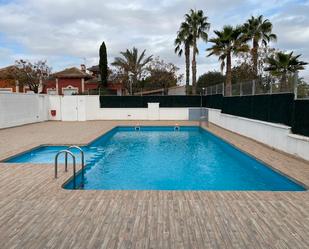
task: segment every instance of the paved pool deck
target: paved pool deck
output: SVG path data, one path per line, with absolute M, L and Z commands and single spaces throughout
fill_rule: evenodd
M 0 163 L 0 248 L 178 248 L 309 248 L 309 192 L 295 192 L 219 191 L 99 191 L 65 190 L 60 187 L 71 176 L 71 172 L 66 173 L 61 169 L 57 180 L 53 179 L 54 169 L 53 165 L 16 164 Z M 43 144 L 86 144 L 118 125 L 176 125 L 197 125 L 197 122 L 165 121 L 88 121 L 86 122 L 44 122 L 0 130 L 0 160 Z M 252 140 L 210 124 L 208 130 L 288 176 L 309 187 L 309 163 L 272 149 Z

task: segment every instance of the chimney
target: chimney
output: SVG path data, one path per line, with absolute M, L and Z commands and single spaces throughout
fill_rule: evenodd
M 81 71 L 85 73 L 86 73 L 86 68 L 85 64 L 81 64 Z

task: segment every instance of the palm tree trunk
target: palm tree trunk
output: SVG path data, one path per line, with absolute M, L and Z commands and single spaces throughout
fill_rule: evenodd
M 254 39 L 253 40 L 253 45 L 251 53 L 252 51 L 253 72 L 254 70 L 254 78 L 257 78 L 258 72 L 258 46 L 259 46 L 258 42 Z
M 232 53 L 228 52 L 227 56 L 226 60 L 227 58 L 226 69 L 226 84 L 225 89 L 226 87 L 225 92 L 226 96 L 231 96 L 232 94 L 232 79 L 231 62 L 231 54 Z
M 185 44 L 185 56 L 186 72 L 186 93 L 188 96 L 189 92 L 189 88 L 190 76 L 190 48 L 189 44 Z
M 287 82 L 287 77 L 286 73 L 283 73 L 281 79 L 280 90 L 283 91 L 287 90 L 288 89 Z
M 195 95 L 196 93 L 196 56 L 197 52 L 196 41 L 196 39 L 193 44 L 193 49 L 192 66 L 192 94 Z

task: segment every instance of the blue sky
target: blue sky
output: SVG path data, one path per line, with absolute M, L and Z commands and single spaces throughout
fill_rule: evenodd
M 46 59 L 55 71 L 68 67 L 78 66 L 85 61 L 88 67 L 98 62 L 98 49 L 101 42 L 106 41 L 109 56 L 108 61 L 112 62 L 114 57 L 127 48 L 137 47 L 141 50 L 146 49 L 148 54 L 159 56 L 163 59 L 174 63 L 180 67 L 183 73 L 184 59 L 177 57 L 174 53 L 173 40 L 184 15 L 190 8 L 203 9 L 211 24 L 209 35 L 211 37 L 214 29 L 219 29 L 225 24 L 240 25 L 252 15 L 262 14 L 274 23 L 274 31 L 278 36 L 278 42 L 272 46 L 285 51 L 294 51 L 303 55 L 302 59 L 309 62 L 309 0 L 270 0 L 266 1 L 250 0 L 246 1 L 238 0 L 218 0 L 214 1 L 202 0 L 135 0 L 131 1 L 121 0 L 114 1 L 106 0 L 90 0 L 86 1 L 70 0 L 17 0 L 13 1 L 5 0 L 0 0 L 0 67 L 13 64 L 15 60 L 20 58 L 32 60 Z M 200 53 L 198 59 L 198 75 L 210 70 L 219 70 L 219 64 L 216 57 L 206 57 L 205 49 L 210 45 L 199 42 Z M 309 68 L 301 74 L 309 78 Z

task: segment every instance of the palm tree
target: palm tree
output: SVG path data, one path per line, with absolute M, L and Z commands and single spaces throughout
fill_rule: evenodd
M 138 49 L 134 47 L 133 48 L 132 50 L 127 49 L 125 52 L 120 52 L 120 54 L 124 57 L 116 57 L 112 65 L 117 67 L 125 74 L 127 79 L 129 79 L 129 91 L 131 96 L 133 93 L 133 86 L 136 86 L 138 81 L 141 77 L 146 65 L 150 62 L 152 61 L 152 55 L 148 57 L 146 57 L 146 50 L 144 50 L 139 56 L 138 53 Z
M 207 31 L 208 31 L 210 27 L 210 23 L 207 22 L 208 17 L 204 16 L 204 14 L 202 10 L 198 10 L 196 11 L 191 9 L 189 14 L 185 14 L 185 21 L 186 25 L 188 25 L 189 32 L 192 37 L 192 45 L 193 49 L 192 62 L 192 93 L 196 95 L 196 70 L 197 72 L 196 65 L 196 55 L 198 54 L 197 41 L 197 40 L 201 38 L 202 40 L 207 41 L 208 40 L 208 36 Z
M 181 57 L 183 53 L 183 51 L 182 44 L 184 48 L 185 61 L 186 69 L 186 94 L 190 93 L 189 92 L 190 71 L 190 48 L 192 44 L 192 36 L 190 33 L 189 25 L 185 22 L 184 21 L 181 25 L 174 43 L 175 45 L 175 53 L 176 53 Z
M 258 71 L 258 50 L 261 42 L 265 47 L 270 41 L 274 41 L 278 40 L 276 35 L 272 33 L 272 23 L 267 19 L 263 20 L 263 15 L 259 15 L 261 16 L 255 17 L 251 16 L 243 26 L 243 31 L 245 35 L 246 35 L 248 39 L 252 40 L 252 47 L 251 51 L 253 66 L 254 76 L 257 77 Z
M 288 77 L 291 76 L 301 70 L 302 70 L 306 69 L 303 67 L 309 63 L 302 61 L 301 62 L 298 58 L 302 55 L 298 55 L 294 56 L 293 52 L 287 53 L 281 52 L 277 52 L 274 56 L 268 57 L 265 62 L 269 65 L 263 70 L 268 71 L 269 71 L 272 75 L 277 77 L 281 77 L 281 84 L 280 86 L 281 90 L 289 88 L 288 87 Z
M 208 40 L 214 45 L 206 50 L 210 52 L 208 56 L 215 55 L 219 56 L 219 61 L 221 61 L 221 72 L 224 68 L 226 65 L 226 75 L 225 94 L 230 97 L 231 93 L 232 71 L 232 54 L 237 54 L 241 52 L 246 52 L 249 50 L 249 46 L 246 43 L 247 40 L 243 37 L 242 30 L 239 26 L 235 28 L 231 26 L 227 25 L 228 26 L 224 26 L 222 31 L 214 31 L 217 37 Z

